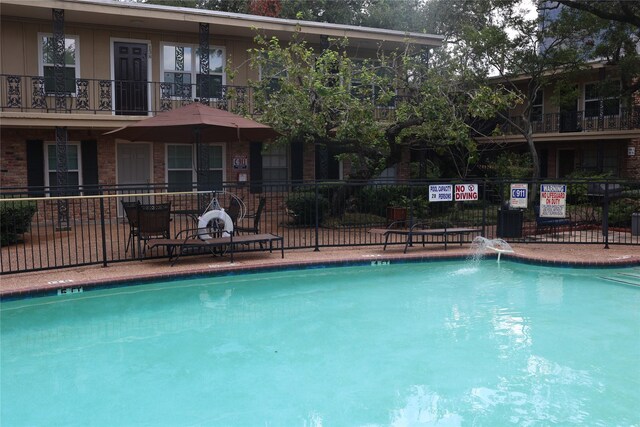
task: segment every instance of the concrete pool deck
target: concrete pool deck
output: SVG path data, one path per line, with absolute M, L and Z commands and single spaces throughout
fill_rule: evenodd
M 260 269 L 291 268 L 315 265 L 333 265 L 379 261 L 426 260 L 456 258 L 463 259 L 472 255 L 470 244 L 450 245 L 446 252 L 441 245 L 415 246 L 403 254 L 404 245 L 391 246 L 384 251 L 381 246 L 322 248 L 317 252 L 311 249 L 285 250 L 285 259 L 280 258 L 280 251 L 236 253 L 234 263 L 229 263 L 229 257 L 213 257 L 209 255 L 184 256 L 172 267 L 166 258 L 112 263 L 108 267 L 94 266 L 67 268 L 35 272 L 11 274 L 0 276 L 0 297 L 16 296 L 50 292 L 65 288 L 99 286 L 138 280 L 142 281 L 216 272 L 240 272 Z M 640 247 L 627 245 L 611 245 L 608 250 L 599 245 L 513 243 L 514 254 L 502 254 L 502 260 L 515 258 L 523 261 L 562 266 L 640 266 Z

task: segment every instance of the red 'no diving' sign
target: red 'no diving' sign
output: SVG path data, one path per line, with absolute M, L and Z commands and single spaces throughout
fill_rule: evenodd
M 478 200 L 478 184 L 456 184 L 455 187 L 455 201 L 465 201 Z

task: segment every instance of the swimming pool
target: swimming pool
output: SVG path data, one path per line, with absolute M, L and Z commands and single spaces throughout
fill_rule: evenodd
M 629 425 L 640 422 L 637 410 L 637 392 L 640 388 L 640 289 L 598 279 L 622 272 L 638 273 L 638 269 L 583 269 L 553 268 L 490 260 L 479 263 L 439 262 L 341 267 L 200 278 L 6 302 L 1 305 L 2 350 L 0 380 L 2 425 L 105 425 L 356 426 L 552 424 Z

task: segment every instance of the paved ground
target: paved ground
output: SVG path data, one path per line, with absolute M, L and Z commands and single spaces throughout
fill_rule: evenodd
M 241 271 L 259 268 L 290 267 L 317 264 L 408 259 L 428 259 L 448 257 L 464 258 L 473 255 L 469 244 L 461 246 L 451 245 L 446 252 L 441 245 L 417 246 L 409 249 L 407 254 L 402 253 L 403 247 L 398 246 L 382 251 L 382 246 L 342 248 L 324 248 L 317 252 L 310 250 L 286 250 L 284 260 L 280 256 L 280 252 L 239 253 L 235 254 L 235 262 L 231 264 L 228 257 L 194 256 L 181 258 L 173 267 L 164 259 L 125 262 L 111 264 L 106 268 L 99 266 L 61 269 L 39 272 L 12 274 L 0 276 L 0 296 L 24 294 L 70 287 L 99 285 L 136 279 L 145 280 L 156 278 L 220 271 Z M 640 246 L 611 245 L 610 249 L 605 249 L 599 244 L 584 245 L 542 244 L 512 244 L 515 257 L 547 263 L 565 265 L 569 264 L 588 265 L 640 265 Z

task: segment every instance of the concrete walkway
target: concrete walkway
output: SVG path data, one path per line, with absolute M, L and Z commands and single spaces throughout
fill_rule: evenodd
M 12 274 L 0 276 L 0 297 L 27 295 L 35 293 L 52 292 L 65 288 L 98 286 L 137 280 L 147 281 L 157 279 L 214 272 L 245 271 L 260 269 L 291 268 L 320 264 L 331 264 L 338 265 L 343 263 L 414 259 L 427 260 L 432 259 L 455 258 L 463 259 L 472 255 L 471 245 L 450 245 L 446 252 L 441 245 L 411 246 L 406 254 L 402 254 L 404 245 L 392 246 L 383 251 L 381 246 L 338 248 L 323 248 L 317 252 L 310 250 L 285 250 L 285 258 L 281 260 L 280 251 L 269 252 L 236 253 L 233 265 L 227 257 L 213 257 L 209 255 L 184 256 L 172 267 L 166 259 L 160 259 L 114 263 L 105 268 L 101 266 L 79 267 L 27 273 Z M 623 266 L 640 265 L 640 246 L 611 245 L 609 249 L 604 249 L 602 245 L 595 245 L 531 244 L 511 244 L 515 254 L 503 254 L 503 261 L 512 257 L 524 260 L 557 265 L 600 266 Z

